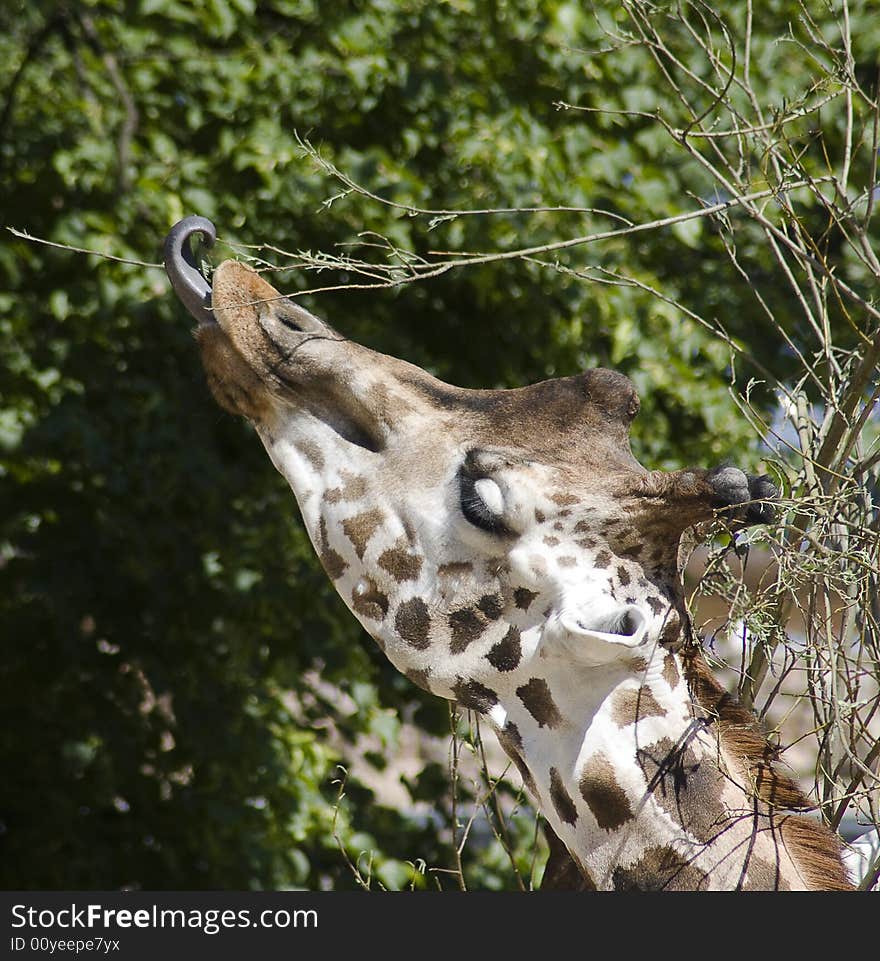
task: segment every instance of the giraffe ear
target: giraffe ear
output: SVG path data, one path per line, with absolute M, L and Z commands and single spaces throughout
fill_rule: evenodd
M 596 411 L 609 421 L 619 424 L 628 432 L 630 425 L 640 409 L 640 400 L 634 385 L 626 376 L 615 371 L 603 368 L 596 368 L 586 371 L 583 375 L 584 392 L 587 400 Z
M 606 468 L 612 463 L 628 470 L 643 470 L 631 452 L 629 436 L 632 423 L 640 408 L 639 396 L 633 383 L 623 374 L 602 367 L 583 372 L 577 379 L 581 395 L 580 420 L 576 444 L 584 463 Z

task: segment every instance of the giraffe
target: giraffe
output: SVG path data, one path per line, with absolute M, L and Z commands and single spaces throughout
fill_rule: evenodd
M 630 452 L 629 430 L 640 404 L 633 384 L 617 371 L 598 369 L 510 390 L 470 390 L 447 385 L 416 366 L 354 343 L 280 293 L 248 266 L 229 259 L 218 266 L 209 285 L 196 267 L 188 241 L 195 233 L 212 243 L 214 226 L 202 218 L 188 218 L 173 229 L 166 242 L 166 268 L 177 292 L 199 323 L 195 332 L 210 389 L 221 406 L 251 422 L 275 467 L 290 484 L 320 562 L 347 606 L 397 669 L 423 689 L 475 712 L 493 729 L 549 826 L 550 855 L 543 887 L 585 890 L 849 889 L 836 836 L 802 811 L 811 805 L 775 763 L 770 746 L 753 721 L 716 682 L 688 625 L 679 573 L 678 545 L 685 530 L 720 513 L 741 526 L 770 520 L 775 489 L 767 476 L 753 477 L 733 466 L 665 472 L 646 470 Z

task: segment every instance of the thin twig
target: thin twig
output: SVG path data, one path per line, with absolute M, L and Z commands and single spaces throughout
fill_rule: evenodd
M 97 256 L 102 259 L 125 264 L 142 267 L 164 269 L 163 263 L 145 262 L 111 255 L 104 252 L 50 241 L 33 235 L 27 232 L 7 225 L 6 230 L 15 236 L 26 241 L 72 252 Z

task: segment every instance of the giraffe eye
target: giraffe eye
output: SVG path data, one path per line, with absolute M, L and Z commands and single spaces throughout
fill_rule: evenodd
M 490 478 L 484 477 L 473 477 L 463 472 L 460 476 L 460 495 L 461 509 L 464 516 L 471 524 L 489 533 L 501 533 L 506 530 L 502 520 L 504 505 L 502 492 L 497 483 Z

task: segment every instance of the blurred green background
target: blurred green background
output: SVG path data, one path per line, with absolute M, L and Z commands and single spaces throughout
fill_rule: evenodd
M 444 765 L 432 762 L 404 786 L 412 803 L 428 800 L 436 818 L 378 803 L 368 785 L 350 777 L 337 804 L 344 746 L 367 734 L 381 746 L 369 759 L 380 770 L 398 749 L 401 719 L 436 736 L 449 734 L 449 710 L 395 673 L 333 593 L 302 530 L 293 499 L 248 426 L 216 408 L 206 390 L 190 327 L 160 268 L 119 263 L 23 241 L 3 229 L 0 235 L 0 619 L 4 644 L 0 664 L 0 883 L 5 888 L 349 888 L 358 883 L 346 861 L 371 851 L 373 877 L 387 887 L 436 885 L 411 865 L 452 866 L 450 797 Z M 353 194 L 324 205 L 341 188 L 300 149 L 297 133 L 382 199 L 434 209 L 564 205 L 603 208 L 635 222 L 671 216 L 717 196 L 701 170 L 672 153 L 666 134 L 648 120 L 560 109 L 557 102 L 649 112 L 664 102 L 662 78 L 645 48 L 609 41 L 608 30 L 627 25 L 621 5 L 533 0 L 172 0 L 30 0 L 0 7 L 0 223 L 56 242 L 155 263 L 167 229 L 185 213 L 213 218 L 223 241 L 325 251 L 373 230 L 412 250 L 507 250 L 613 227 L 608 218 L 581 212 L 521 213 L 431 221 Z M 733 370 L 725 343 L 644 289 L 586 283 L 534 263 L 510 260 L 391 290 L 331 292 L 303 302 L 346 334 L 463 386 L 515 386 L 597 365 L 614 366 L 635 380 L 644 402 L 633 436 L 637 456 L 651 468 L 760 459 L 759 441 L 730 397 L 753 372 L 746 361 Z M 749 284 L 730 266 L 709 220 L 699 220 L 559 256 L 562 266 L 621 270 L 714 318 L 782 381 L 797 369 L 793 355 L 764 324 Z M 783 104 L 810 92 L 819 67 L 777 41 L 799 17 L 797 3 L 769 0 L 756 21 L 752 79 L 764 102 Z M 739 253 L 797 345 L 811 336 L 746 226 Z M 513 887 L 512 866 L 491 833 L 476 834 L 462 854 L 469 887 Z M 880 20 L 867 4 L 855 8 L 858 68 L 876 75 Z M 528 876 L 534 817 L 523 807 L 511 823 L 511 848 Z M 326 276 L 292 272 L 272 277 L 282 290 L 324 285 Z M 743 31 L 746 3 L 735 0 L 724 11 L 732 31 Z M 771 416 L 775 396 L 757 389 L 752 400 Z M 832 30 L 834 14 L 816 2 L 815 16 Z M 831 141 L 843 121 L 832 115 L 824 125 Z M 355 707 L 340 713 L 331 688 Z M 235 253 L 220 243 L 213 263 Z

